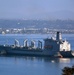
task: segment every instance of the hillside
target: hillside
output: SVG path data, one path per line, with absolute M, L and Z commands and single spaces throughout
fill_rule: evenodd
M 53 21 L 47 20 L 0 20 L 0 28 L 31 28 L 29 27 L 38 28 L 44 28 L 57 29 L 74 29 L 74 21 L 72 20 L 51 20 Z

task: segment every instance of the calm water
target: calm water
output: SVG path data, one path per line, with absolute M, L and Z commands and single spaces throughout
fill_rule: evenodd
M 62 69 L 66 66 L 70 66 L 74 65 L 74 58 L 52 58 L 38 57 L 31 57 L 19 56 L 15 56 L 17 57 L 13 56 L 9 57 L 10 56 L 6 57 L 2 56 L 0 58 L 0 75 L 62 75 L 61 72 L 62 74 Z M 14 40 L 17 39 L 19 40 L 21 46 L 22 44 L 23 46 L 23 41 L 24 39 L 28 39 L 29 42 L 28 42 L 30 45 L 30 40 L 35 40 L 36 44 L 37 47 L 37 43 L 39 39 L 40 40 L 43 42 L 42 38 L 43 39 L 49 37 L 51 37 L 51 35 L 43 35 L 39 34 L 37 35 L 32 34 L 30 35 L 24 34 L 26 35 L 20 35 L 14 34 L 16 35 L 0 35 L 0 44 L 14 44 Z M 74 49 L 74 34 L 65 34 L 67 35 L 63 35 L 63 39 L 67 39 L 71 44 L 72 49 Z

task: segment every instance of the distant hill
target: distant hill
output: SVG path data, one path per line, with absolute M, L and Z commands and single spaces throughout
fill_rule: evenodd
M 74 29 L 74 21 L 72 20 L 51 20 L 53 21 L 47 20 L 4 20 L 0 19 L 0 28 L 33 28 L 31 27 L 36 28 L 45 28 L 58 29 Z

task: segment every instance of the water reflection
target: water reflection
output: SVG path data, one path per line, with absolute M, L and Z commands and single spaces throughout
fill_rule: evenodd
M 12 73 L 12 75 L 16 75 L 14 74 L 18 75 L 22 75 L 22 71 L 23 73 L 23 75 L 30 75 L 28 74 L 35 75 L 61 75 L 61 73 L 62 69 L 66 66 L 72 66 L 74 62 L 74 58 L 70 59 L 72 58 L 57 58 L 43 57 L 38 57 L 24 56 L 1 56 L 0 59 L 0 70 L 2 70 L 2 74 L 0 75 L 5 75 L 4 73 L 8 74 L 7 75 L 11 75 L 11 71 Z
M 13 58 L 15 62 L 19 62 L 19 60 L 26 61 L 38 61 L 45 62 L 58 63 L 70 63 L 72 59 L 73 61 L 74 59 L 68 58 L 56 58 L 44 57 L 37 57 L 25 56 L 7 56 L 5 57 L 12 58 Z
M 48 62 L 58 62 L 60 60 L 58 58 L 54 58 L 46 57 L 29 57 L 26 56 L 22 57 L 14 57 L 15 61 L 18 61 L 19 59 L 27 61 L 35 61 Z
M 56 58 L 44 57 L 23 57 L 22 59 L 33 61 L 39 61 L 46 62 L 50 62 L 55 63 L 53 62 L 65 63 L 70 63 L 71 59 L 69 58 Z
M 60 58 L 59 61 L 61 63 L 70 63 L 70 58 Z
M 26 60 L 33 61 L 38 61 L 49 62 L 53 62 L 66 63 L 71 63 L 69 62 L 74 60 L 73 58 L 57 58 L 45 57 L 39 57 L 27 56 L 12 56 L 6 55 L 8 56 L 0 56 L 0 59 L 2 57 L 7 58 L 11 58 L 15 59 L 15 61 L 22 59 L 20 60 L 24 60 L 28 61 Z

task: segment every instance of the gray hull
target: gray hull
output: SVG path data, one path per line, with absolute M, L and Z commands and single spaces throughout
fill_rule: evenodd
M 72 51 L 60 51 L 60 53 L 62 56 L 67 58 L 74 57 L 74 52 Z
M 3 47 L 5 46 L 0 46 L 0 50 L 1 54 L 12 55 L 22 55 L 26 56 L 24 55 L 35 56 L 54 56 L 54 52 L 49 52 L 48 50 L 38 49 L 29 49 L 22 47 L 24 48 L 18 47 L 13 48 L 10 46 L 11 47 L 7 46 Z
M 55 57 L 60 57 L 58 56 L 66 57 L 70 57 L 68 58 L 73 57 L 74 57 L 74 52 L 72 51 L 62 51 L 58 52 L 60 53 L 60 55 L 56 53 L 59 53 L 55 51 L 52 51 L 44 49 L 29 49 L 24 47 L 20 48 L 22 47 L 18 47 L 4 46 L 0 46 L 0 54 L 11 55 L 22 55 L 27 56 L 25 55 L 30 56 L 42 56 Z

